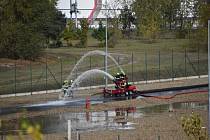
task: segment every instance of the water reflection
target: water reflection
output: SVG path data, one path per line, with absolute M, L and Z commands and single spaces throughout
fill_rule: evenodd
M 130 118 L 140 118 L 145 116 L 146 115 L 151 115 L 154 113 L 160 113 L 167 112 L 171 110 L 182 109 L 198 109 L 207 110 L 208 108 L 207 103 L 175 103 L 173 104 L 161 105 L 143 108 L 139 107 L 120 108 L 116 108 L 115 110 L 102 111 L 98 112 L 90 112 L 70 113 L 66 113 L 55 115 L 46 116 L 42 116 L 30 118 L 28 118 L 29 121 L 33 123 L 38 123 L 42 126 L 43 133 L 67 132 L 67 121 L 70 120 L 72 121 L 72 127 L 73 131 L 89 131 L 104 130 L 109 129 L 107 130 L 126 129 L 135 129 L 135 125 L 134 124 Z M 2 121 L 2 130 L 12 130 L 20 128 L 19 123 L 20 125 L 20 120 L 12 120 L 8 121 Z

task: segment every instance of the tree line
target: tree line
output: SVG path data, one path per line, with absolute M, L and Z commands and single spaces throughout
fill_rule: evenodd
M 86 47 L 87 45 L 88 33 L 90 30 L 87 20 L 83 19 L 80 22 L 80 28 L 75 28 L 74 22 L 70 20 L 67 22 L 65 17 L 61 12 L 56 9 L 57 2 L 58 0 L 11 0 L 0 0 L 0 57 L 16 59 L 27 59 L 34 60 L 43 54 L 43 48 L 62 46 L 62 40 L 66 41 L 68 46 L 72 46 L 72 40 L 81 40 L 75 45 L 78 47 Z M 205 0 L 135 0 L 131 3 L 130 0 L 117 0 L 108 7 L 115 8 L 119 5 L 121 5 L 122 9 L 118 15 L 115 11 L 109 12 L 109 16 L 114 17 L 108 19 L 109 23 L 108 30 L 108 45 L 112 47 L 116 44 L 121 37 L 130 37 L 134 33 L 138 36 L 151 40 L 157 39 L 162 31 L 175 32 L 178 38 L 188 38 L 193 45 L 198 46 L 207 46 L 207 22 L 210 17 L 210 4 Z M 105 28 L 102 22 L 99 22 L 99 28 L 95 29 L 91 29 L 91 36 L 100 41 L 99 46 L 104 46 L 105 36 Z
M 162 31 L 166 30 L 171 31 L 177 31 L 177 38 L 188 38 L 192 37 L 191 32 L 195 31 L 193 35 L 200 34 L 197 37 L 201 35 L 205 38 L 207 37 L 207 27 L 208 19 L 210 19 L 210 4 L 205 0 L 135 0 L 130 6 L 126 1 L 122 1 L 122 5 L 123 9 L 120 15 L 120 21 L 123 25 L 124 33 L 129 35 L 129 30 L 130 32 L 131 25 L 135 25 L 138 34 L 144 37 L 149 39 L 153 39 L 158 38 L 158 34 Z

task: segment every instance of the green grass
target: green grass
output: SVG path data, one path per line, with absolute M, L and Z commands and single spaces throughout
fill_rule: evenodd
M 201 50 L 199 54 L 200 59 L 198 63 L 198 55 L 197 51 L 192 51 L 187 48 L 187 54 L 189 58 L 186 62 L 186 74 L 185 71 L 185 49 L 184 47 L 189 41 L 185 39 L 162 39 L 157 41 L 154 43 L 148 44 L 141 40 L 120 40 L 118 44 L 113 48 L 108 48 L 109 53 L 118 61 L 128 76 L 130 80 L 138 81 L 139 80 L 153 79 L 164 78 L 170 78 L 172 75 L 172 48 L 173 50 L 173 61 L 174 77 L 179 77 L 187 75 L 187 76 L 207 73 L 207 52 Z M 70 73 L 75 64 L 86 52 L 94 50 L 103 50 L 104 52 L 105 48 L 90 47 L 84 48 L 64 47 L 62 48 L 46 49 L 45 51 L 48 57 L 48 64 L 47 77 L 46 74 L 46 69 L 45 58 L 42 59 L 42 63 L 35 62 L 37 63 L 32 62 L 32 90 L 35 91 L 47 89 L 51 89 L 60 88 L 60 85 L 62 82 Z M 8 68 L 1 70 L 0 75 L 0 94 L 31 91 L 31 77 L 30 66 L 28 63 L 17 67 L 16 72 L 16 85 L 15 83 L 15 71 L 14 67 Z M 80 73 L 90 69 L 100 67 L 103 71 L 104 67 L 104 57 L 100 56 L 91 56 L 91 61 L 89 56 L 79 67 L 78 73 Z M 109 60 L 109 65 L 112 65 L 109 68 L 109 73 L 114 74 L 119 71 L 117 67 L 115 67 L 114 63 Z M 92 38 L 89 38 L 88 45 L 91 46 L 97 46 L 98 41 Z M 95 78 L 96 80 L 91 84 L 99 84 L 103 83 L 103 78 Z M 146 73 L 145 54 L 147 55 L 147 71 Z M 160 53 L 160 76 L 159 73 L 159 51 Z M 83 82 L 82 85 L 88 85 L 88 82 Z M 132 68 L 132 53 L 133 55 L 133 71 Z M 62 62 L 62 70 L 61 67 L 61 60 Z M 15 85 L 17 90 L 15 92 Z M 45 84 L 47 79 L 47 85 Z

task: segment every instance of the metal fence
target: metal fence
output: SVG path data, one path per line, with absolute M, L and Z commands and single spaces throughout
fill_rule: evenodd
M 179 50 L 168 49 L 168 50 L 151 49 L 146 49 L 145 51 L 139 52 L 110 53 L 115 59 L 125 72 L 131 82 L 140 81 L 156 80 L 161 79 L 166 79 L 171 78 L 171 80 L 178 77 L 198 76 L 207 74 L 208 63 L 207 53 L 198 49 L 195 51 L 188 51 L 187 49 Z M 81 57 L 81 56 L 74 57 L 70 56 L 62 57 L 57 57 L 52 60 L 49 55 L 47 59 L 39 62 L 34 62 L 22 63 L 19 61 L 9 64 L 5 67 L 0 69 L 0 94 L 8 94 L 24 92 L 31 92 L 32 95 L 34 91 L 39 91 L 43 90 L 47 92 L 48 90 L 53 89 L 57 89 L 61 88 L 63 81 L 67 78 L 74 66 Z M 82 64 L 78 67 L 74 75 L 74 79 L 83 72 L 95 68 L 99 69 L 104 70 L 104 56 L 89 56 L 89 58 L 86 58 Z M 90 76 L 92 77 L 83 81 L 80 86 L 86 86 L 103 85 L 105 81 L 103 76 L 96 77 L 95 75 Z M 120 71 L 112 61 L 108 60 L 108 72 L 113 75 Z M 113 81 L 109 81 L 110 83 Z

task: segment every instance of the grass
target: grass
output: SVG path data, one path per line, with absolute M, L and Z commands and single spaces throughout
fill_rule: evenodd
M 141 40 L 123 40 L 122 38 L 114 48 L 108 48 L 109 53 L 115 58 L 125 71 L 128 76 L 130 80 L 134 80 L 134 81 L 150 79 L 166 78 L 177 77 L 194 75 L 207 73 L 207 52 L 200 50 L 199 57 L 197 51 L 192 51 L 187 49 L 186 70 L 185 69 L 185 50 L 184 46 L 189 42 L 185 39 L 162 39 L 158 40 L 154 43 L 148 44 Z M 64 48 L 60 48 L 46 49 L 45 51 L 47 54 L 47 72 L 46 69 L 46 58 L 42 58 L 38 61 L 42 62 L 32 62 L 32 71 L 30 71 L 30 62 L 24 61 L 16 61 L 17 65 L 16 70 L 16 78 L 15 75 L 15 69 L 14 65 L 9 67 L 3 67 L 0 72 L 0 94 L 12 93 L 17 92 L 35 91 L 49 89 L 60 88 L 63 80 L 69 75 L 71 70 L 82 55 L 89 51 L 96 50 L 100 50 L 104 51 L 106 49 L 104 48 L 89 47 L 85 48 L 62 47 Z M 92 68 L 100 68 L 104 71 L 104 57 L 100 56 L 91 56 L 91 58 L 87 58 L 79 67 L 77 72 L 78 74 Z M 109 73 L 114 74 L 119 71 L 116 66 L 115 68 L 113 62 L 109 61 L 108 63 L 112 66 L 109 69 Z M 90 38 L 88 44 L 90 46 L 96 46 L 98 42 L 92 38 Z M 96 80 L 92 83 L 96 84 L 103 83 L 103 78 L 93 78 Z M 7 61 L 14 64 L 14 61 L 3 59 L 5 60 L 0 61 L 0 64 L 7 63 Z M 160 72 L 159 69 L 159 51 L 160 53 Z M 82 85 L 89 85 L 88 82 L 83 82 Z M 132 66 L 132 53 L 133 55 L 133 69 Z M 173 63 L 172 60 L 172 48 L 173 50 Z M 62 61 L 62 67 L 60 66 Z M 173 64 L 173 70 L 171 69 Z M 30 78 L 32 73 L 32 79 Z M 32 88 L 31 85 L 31 80 L 32 82 Z M 198 62 L 198 57 L 200 59 Z

